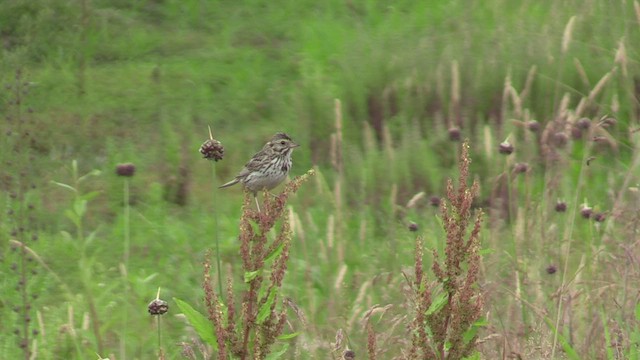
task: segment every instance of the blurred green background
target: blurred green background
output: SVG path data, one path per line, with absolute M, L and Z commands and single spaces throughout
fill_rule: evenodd
M 156 329 L 145 308 L 161 286 L 163 299 L 178 297 L 199 307 L 203 295 L 200 287 L 204 254 L 219 238 L 224 274 L 240 282 L 236 237 L 242 194 L 239 188 L 219 190 L 275 132 L 285 131 L 302 146 L 294 152 L 293 177 L 316 167 L 317 173 L 292 201 L 291 215 L 296 235 L 284 290 L 306 313 L 311 325 L 303 331 L 290 358 L 328 358 L 337 329 L 345 329 L 355 350 L 364 357 L 366 333 L 357 321 L 372 304 L 395 304 L 398 317 L 405 313 L 401 270 L 412 267 L 415 236 L 405 226 L 415 220 L 430 249 L 442 249 L 444 238 L 430 197 L 443 195 L 446 178 L 456 178 L 457 134 L 472 141 L 473 175 L 481 181 L 480 205 L 488 212 L 483 241 L 486 251 L 483 287 L 488 292 L 486 335 L 499 334 L 499 344 L 487 343 L 480 351 L 486 359 L 503 353 L 503 341 L 513 353 L 543 358 L 555 331 L 558 308 L 553 293 L 584 294 L 594 305 L 574 308 L 577 326 L 563 326 L 562 332 L 568 347 L 584 358 L 609 358 L 609 340 L 592 334 L 615 328 L 626 334 L 626 356 L 636 347 L 636 319 L 623 326 L 622 319 L 634 319 L 636 266 L 619 269 L 620 241 L 635 255 L 636 194 L 627 189 L 637 185 L 638 55 L 640 8 L 637 1 L 397 1 L 5 0 L 0 3 L 0 65 L 2 129 L 2 199 L 10 215 L 0 217 L 2 262 L 0 359 L 19 358 L 24 319 L 14 308 L 26 302 L 21 293 L 40 294 L 32 303 L 30 329 L 38 329 L 38 359 L 106 358 L 152 359 L 157 349 Z M 180 358 L 180 344 L 196 337 L 171 310 L 165 321 L 164 345 L 169 358 Z M 208 125 L 226 148 L 225 160 L 214 164 L 203 160 L 197 149 L 208 136 Z M 38 254 L 24 292 L 21 258 L 9 242 L 17 239 Z M 579 212 L 584 203 L 606 215 L 606 225 L 582 219 Z M 136 165 L 136 176 L 126 180 L 115 175 L 116 165 L 127 161 Z M 397 356 L 403 343 L 390 334 L 381 358 Z M 127 226 L 123 213 L 125 181 L 130 187 L 131 223 Z M 123 268 L 123 238 L 130 232 L 130 262 Z M 506 157 L 496 151 L 503 140 L 515 145 L 515 153 Z M 576 131 L 576 121 L 583 116 L 591 121 L 591 130 Z M 567 202 L 570 210 L 561 216 L 553 210 L 557 200 Z M 527 163 L 528 171 L 520 175 L 511 172 L 515 163 Z M 560 276 L 548 277 L 547 266 L 560 266 Z M 605 314 L 607 319 L 595 325 L 585 319 Z M 615 124 L 599 127 L 604 118 L 615 118 Z M 537 133 L 527 130 L 534 120 L 540 125 Z M 604 283 L 615 290 L 602 295 Z M 535 351 L 530 342 L 544 344 Z

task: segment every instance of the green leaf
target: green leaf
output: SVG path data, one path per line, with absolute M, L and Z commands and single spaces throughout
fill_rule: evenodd
M 268 360 L 274 360 L 279 359 L 288 351 L 289 345 L 287 344 L 283 344 L 282 348 L 276 351 L 274 351 L 267 355 L 265 359 Z
M 557 333 L 558 339 L 566 354 L 569 359 L 576 360 L 580 360 L 581 358 L 576 351 L 562 334 L 557 331 L 550 319 L 544 318 L 545 321 L 551 330 L 555 333 Z
M 73 241 L 73 238 L 69 232 L 65 231 L 60 231 L 60 233 L 62 236 L 64 240 L 69 241 Z
M 82 218 L 86 212 L 86 207 L 87 201 L 79 198 L 74 201 L 74 210 L 76 214 L 77 214 L 79 218 Z
M 91 201 L 102 193 L 101 191 L 93 191 L 82 195 L 81 198 L 82 199 L 87 201 Z
M 213 325 L 207 318 L 192 307 L 187 303 L 179 299 L 175 298 L 173 299 L 180 310 L 185 316 L 191 325 L 202 339 L 203 341 L 211 346 L 217 351 L 217 339 Z
M 64 212 L 65 216 L 71 220 L 74 224 L 77 228 L 78 227 L 80 223 L 80 219 L 79 216 L 69 209 L 66 209 Z
M 605 344 L 611 344 L 611 338 L 608 326 L 607 318 L 603 312 L 600 313 L 601 317 L 601 320 L 603 324 L 604 335 L 605 339 Z M 607 359 L 615 359 L 615 357 L 613 352 L 613 348 L 610 346 L 606 346 L 607 354 Z
M 258 324 L 261 324 L 267 319 L 271 312 L 271 307 L 273 304 L 275 300 L 277 294 L 277 290 L 274 288 L 272 288 L 269 294 L 265 303 L 263 303 L 258 312 L 256 320 Z
M 262 270 L 261 269 L 259 270 L 253 271 L 249 271 L 244 273 L 244 282 L 247 283 L 248 283 L 253 280 L 258 276 L 261 274 Z
M 440 310 L 447 304 L 448 300 L 448 299 L 445 293 L 444 293 L 437 295 L 437 296 L 432 302 L 429 308 L 425 313 L 427 316 L 432 314 Z
M 265 257 L 265 262 L 267 262 L 273 259 L 282 253 L 282 251 L 284 248 L 284 242 L 282 242 L 269 254 Z
M 640 321 L 640 303 L 639 301 L 636 305 L 635 312 L 635 314 L 636 320 Z
M 467 329 L 463 335 L 463 340 L 465 344 L 470 342 L 476 335 L 481 327 L 488 325 L 488 323 L 485 318 L 481 318 L 477 320 L 477 321 L 473 323 L 469 329 Z
M 300 332 L 295 332 L 293 333 L 281 335 L 276 338 L 279 340 L 286 340 L 294 338 L 300 335 L 302 333 Z
M 79 184 L 80 183 L 83 182 L 83 181 L 92 176 L 98 176 L 102 173 L 100 172 L 102 171 L 95 169 L 90 172 L 82 176 L 77 180 Z
M 52 180 L 51 183 L 55 184 L 56 185 L 71 191 L 73 192 L 77 192 L 77 190 L 71 186 L 70 185 L 58 182 Z

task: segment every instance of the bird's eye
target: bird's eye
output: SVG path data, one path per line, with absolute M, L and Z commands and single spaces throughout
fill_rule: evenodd
M 280 142 L 281 145 L 285 145 L 286 143 L 284 140 Z

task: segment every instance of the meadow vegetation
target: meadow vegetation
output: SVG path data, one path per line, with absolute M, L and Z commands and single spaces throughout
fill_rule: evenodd
M 640 79 L 639 75 L 640 5 L 638 1 L 349 1 L 58 0 L 7 0 L 0 2 L 0 131 L 0 275 L 0 359 L 146 359 L 153 358 L 412 359 L 453 358 L 638 359 L 640 351 L 640 228 Z M 274 190 L 264 203 L 266 213 L 257 213 L 239 188 L 219 190 L 276 131 L 287 131 L 301 147 L 294 152 L 293 182 Z M 209 137 L 207 126 L 226 149 L 219 162 L 204 161 L 197 148 Z M 154 312 L 170 307 L 165 315 L 151 316 L 146 308 L 152 302 Z

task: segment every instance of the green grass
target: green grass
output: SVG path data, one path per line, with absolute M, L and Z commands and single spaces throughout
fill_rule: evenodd
M 219 238 L 223 275 L 241 283 L 237 235 L 242 197 L 240 189 L 212 190 L 232 177 L 275 131 L 286 131 L 303 146 L 294 153 L 293 176 L 315 167 L 318 173 L 290 200 L 294 238 L 283 292 L 307 315 L 306 327 L 290 312 L 294 331 L 303 333 L 291 343 L 301 358 L 326 358 L 338 329 L 343 329 L 359 358 L 365 358 L 367 333 L 360 319 L 375 304 L 395 306 L 375 324 L 379 346 L 396 355 L 406 337 L 403 326 L 391 327 L 395 317 L 408 314 L 401 271 L 411 273 L 415 235 L 405 228 L 411 220 L 418 224 L 427 249 L 444 249 L 444 235 L 436 209 L 427 204 L 430 196 L 443 194 L 446 178 L 456 178 L 457 143 L 449 140 L 448 129 L 456 127 L 471 141 L 472 173 L 482 184 L 476 206 L 484 208 L 482 289 L 486 292 L 486 325 L 480 337 L 491 337 L 478 348 L 485 359 L 515 353 L 527 358 L 611 358 L 616 351 L 637 359 L 636 287 L 638 272 L 633 261 L 637 243 L 638 201 L 637 186 L 638 94 L 635 88 L 640 30 L 633 2 L 577 1 L 553 2 L 495 0 L 472 4 L 462 1 L 242 2 L 89 0 L 83 26 L 82 2 L 9 0 L 0 4 L 0 82 L 13 85 L 16 69 L 22 69 L 21 81 L 32 83 L 20 106 L 11 103 L 16 93 L 9 88 L 0 93 L 1 124 L 3 138 L 0 149 L 0 182 L 3 211 L 0 221 L 1 282 L 0 358 L 20 358 L 18 343 L 24 319 L 11 309 L 24 303 L 19 286 L 20 250 L 11 250 L 9 240 L 23 241 L 44 262 L 29 261 L 26 294 L 40 294 L 31 303 L 31 329 L 38 329 L 38 359 L 119 357 L 120 338 L 126 337 L 128 359 L 147 359 L 158 351 L 155 323 L 144 308 L 162 287 L 161 299 L 181 298 L 202 311 L 202 261 Z M 123 179 L 115 176 L 115 165 L 133 161 L 138 169 L 131 181 L 130 255 L 126 278 L 131 289 L 125 297 L 120 266 L 124 248 Z M 81 183 L 81 193 L 100 192 L 88 203 L 80 236 L 64 211 L 73 208 L 74 194 L 49 182 L 73 183 L 72 160 L 83 175 L 97 168 L 102 173 Z M 180 358 L 177 343 L 194 339 L 172 302 L 163 320 L 163 346 L 168 358 Z M 583 113 L 600 131 L 572 139 L 569 124 L 580 102 L 612 68 L 612 75 Z M 208 136 L 207 124 L 226 148 L 225 160 L 213 165 L 201 159 L 197 149 Z M 331 135 L 335 133 L 335 98 L 342 103 L 342 175 L 332 163 Z M 566 148 L 556 148 L 557 162 L 547 161 L 544 128 L 570 135 Z M 617 118 L 616 125 L 605 129 L 615 147 L 589 140 L 605 134 L 595 124 L 604 114 Z M 585 200 L 597 212 L 607 213 L 603 224 L 581 218 L 579 210 Z M 497 146 L 506 139 L 516 147 L 509 157 L 497 153 Z M 539 120 L 541 131 L 532 134 L 516 121 Z M 85 56 L 84 95 L 78 94 L 81 57 Z M 516 162 L 527 162 L 531 169 L 525 174 L 512 174 Z M 553 211 L 558 198 L 568 202 L 565 214 Z M 15 136 L 19 127 L 30 130 L 29 143 Z M 406 203 L 420 191 L 426 194 L 412 209 Z M 564 29 L 572 16 L 576 16 L 569 42 Z M 624 342 L 608 347 L 620 331 Z M 18 188 L 26 202 L 10 198 Z M 11 234 L 22 222 L 28 232 Z M 523 94 L 532 66 L 536 72 Z M 507 78 L 517 96 L 505 91 Z M 551 264 L 559 269 L 554 275 L 545 271 Z M 94 314 L 99 322 L 98 336 L 94 328 Z

